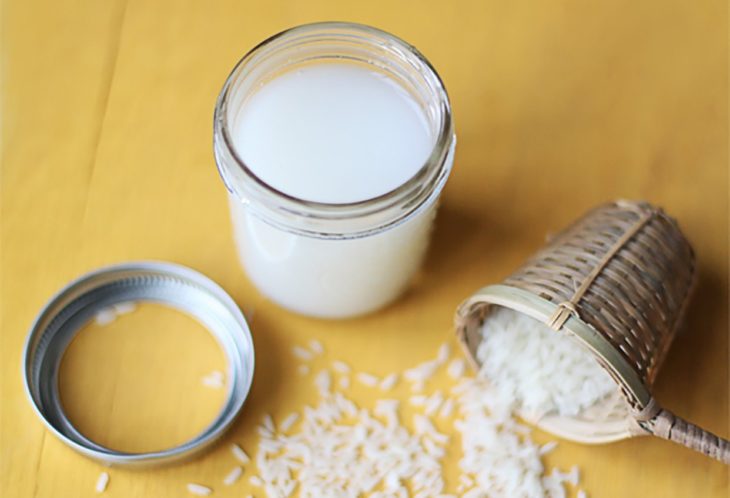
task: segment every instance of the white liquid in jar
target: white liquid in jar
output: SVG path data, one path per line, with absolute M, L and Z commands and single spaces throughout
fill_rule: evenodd
M 255 175 L 276 189 L 299 199 L 335 204 L 363 201 L 386 193 L 405 183 L 424 165 L 433 149 L 435 141 L 424 112 L 411 95 L 387 77 L 366 68 L 344 63 L 310 65 L 284 74 L 266 83 L 245 101 L 237 115 L 232 134 L 236 152 Z M 422 262 L 428 243 L 435 207 L 434 201 L 404 223 L 371 235 L 345 240 L 320 239 L 291 233 L 272 226 L 249 212 L 240 200 L 231 196 L 231 206 L 235 235 L 241 260 L 249 276 L 262 293 L 285 307 L 305 314 L 324 317 L 346 317 L 372 311 L 391 301 L 404 291 Z
M 360 66 L 333 63 L 313 65 L 286 73 L 265 84 L 244 103 L 234 133 L 234 144 L 240 156 L 255 175 L 278 190 L 301 199 L 326 203 L 349 203 L 373 198 L 393 190 L 411 178 L 425 163 L 435 144 L 423 111 L 407 92 L 386 76 Z

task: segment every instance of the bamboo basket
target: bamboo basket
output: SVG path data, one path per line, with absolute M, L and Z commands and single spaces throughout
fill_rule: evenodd
M 527 421 L 563 438 L 586 443 L 603 443 L 640 435 L 652 435 L 673 441 L 730 464 L 730 443 L 686 421 L 660 406 L 651 394 L 653 383 L 684 315 L 696 278 L 695 256 L 691 247 L 674 220 L 661 210 L 645 202 L 618 201 L 597 207 L 551 240 L 548 244 L 501 284 L 485 287 L 463 302 L 457 310 L 455 318 L 456 332 L 472 365 L 478 369 L 477 350 L 481 338 L 480 331 L 493 306 L 503 306 L 525 314 L 547 325 L 559 333 L 565 333 L 582 342 L 618 384 L 617 392 L 577 416 L 547 415 L 539 418 L 524 413 L 520 414 Z

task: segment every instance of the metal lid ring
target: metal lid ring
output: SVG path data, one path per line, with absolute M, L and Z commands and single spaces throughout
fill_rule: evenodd
M 24 350 L 23 375 L 26 392 L 35 410 L 51 432 L 69 446 L 86 456 L 108 465 L 121 466 L 147 466 L 170 463 L 191 457 L 213 444 L 229 428 L 240 411 L 251 387 L 254 370 L 254 346 L 248 326 L 239 308 L 225 291 L 205 276 L 188 268 L 170 263 L 154 262 L 132 262 L 105 268 L 89 273 L 70 283 L 50 300 L 39 314 L 31 327 Z M 116 304 L 129 301 L 156 302 L 177 309 L 194 317 L 212 333 L 224 351 L 228 364 L 229 385 L 224 406 L 212 423 L 194 438 L 176 447 L 153 452 L 129 453 L 110 449 L 92 441 L 80 433 L 69 420 L 62 406 L 58 386 L 58 372 L 63 355 L 74 336 L 98 312 Z

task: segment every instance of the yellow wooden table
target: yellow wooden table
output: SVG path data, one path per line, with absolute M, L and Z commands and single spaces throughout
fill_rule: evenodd
M 328 358 L 346 358 L 357 368 L 384 374 L 432 357 L 438 345 L 451 338 L 451 314 L 459 301 L 484 284 L 497 282 L 540 245 L 546 233 L 559 228 L 595 203 L 618 197 L 647 199 L 665 207 L 681 224 L 698 251 L 701 278 L 685 330 L 677 339 L 657 383 L 660 403 L 718 434 L 728 437 L 728 129 L 727 4 L 721 0 L 694 2 L 667 1 L 537 2 L 496 0 L 455 2 L 213 1 L 114 0 L 67 2 L 7 0 L 3 4 L 2 282 L 0 494 L 3 498 L 92 496 L 101 467 L 66 448 L 43 428 L 24 396 L 20 374 L 21 347 L 32 319 L 51 294 L 76 275 L 105 264 L 134 259 L 165 259 L 197 268 L 221 284 L 249 315 L 258 359 L 253 391 L 246 409 L 227 439 L 254 448 L 256 424 L 267 411 L 278 418 L 314 399 L 310 379 L 298 376 L 290 347 L 316 337 L 326 345 Z M 451 94 L 459 141 L 454 172 L 447 187 L 427 265 L 411 293 L 375 315 L 348 321 L 321 321 L 292 315 L 263 300 L 246 280 L 235 259 L 223 186 L 216 172 L 211 152 L 212 114 L 215 98 L 230 68 L 247 49 L 274 32 L 299 23 L 335 19 L 368 23 L 400 35 L 420 48 L 438 69 Z M 179 440 L 209 417 L 221 396 L 199 388 L 198 375 L 219 365 L 221 358 L 211 340 L 172 318 L 175 327 L 141 326 L 133 336 L 86 334 L 65 363 L 70 382 L 63 388 L 77 424 L 104 442 L 139 449 Z M 581 465 L 584 487 L 592 497 L 728 497 L 728 467 L 661 440 L 641 438 L 594 448 L 564 442 L 548 459 L 548 465 Z M 211 483 L 217 496 L 246 496 L 247 481 L 228 488 L 219 483 L 233 463 L 225 443 L 204 457 L 181 466 L 141 471 L 111 469 L 110 497 L 185 497 L 185 482 Z M 148 411 L 168 424 L 158 424 L 137 414 Z

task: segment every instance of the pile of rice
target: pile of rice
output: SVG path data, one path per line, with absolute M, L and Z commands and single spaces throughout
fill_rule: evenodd
M 288 435 L 282 432 L 264 434 L 259 444 L 256 461 L 262 485 L 269 498 L 289 496 L 297 489 L 300 497 L 373 497 L 440 496 L 444 488 L 440 461 L 445 453 L 442 446 L 449 438 L 435 430 L 432 425 L 424 422 L 413 434 L 398 422 L 398 400 L 379 400 L 372 412 L 358 407 L 339 392 L 323 398 L 317 407 L 306 409 L 298 431 Z M 410 493 L 405 484 L 410 483 Z
M 513 413 L 575 415 L 616 391 L 616 384 L 579 343 L 519 313 L 499 308 L 486 321 L 477 355 L 483 367 L 476 378 L 464 377 L 465 365 L 463 358 L 452 358 L 449 344 L 442 345 L 434 358 L 406 370 L 378 376 L 368 372 L 357 372 L 343 360 L 336 360 L 312 377 L 319 396 L 317 404 L 289 414 L 277 425 L 268 414 L 257 429 L 260 436 L 253 458 L 235 443 L 230 448 L 237 464 L 222 479 L 223 485 L 234 486 L 245 473 L 260 497 L 285 498 L 297 495 L 303 498 L 456 498 L 564 498 L 571 487 L 578 498 L 587 498 L 586 492 L 577 488 L 580 473 L 575 465 L 567 473 L 553 467 L 548 473 L 542 459 L 558 445 L 554 440 L 540 446 L 531 439 L 531 429 L 514 418 Z M 344 394 L 350 389 L 350 375 L 366 388 L 380 394 L 399 389 L 399 381 L 410 389 L 408 417 L 404 416 L 401 398 L 392 397 L 377 399 L 370 407 L 360 406 Z M 309 375 L 314 363 L 326 357 L 324 346 L 315 339 L 307 347 L 293 346 L 300 375 Z M 458 482 L 446 483 L 442 465 L 446 453 L 458 457 Z M 188 482 L 186 491 L 199 497 L 214 494 L 213 486 Z M 214 372 L 203 379 L 205 387 L 225 387 L 223 372 Z M 96 491 L 103 494 L 110 480 L 105 471 L 97 478 Z M 432 379 L 442 372 L 439 389 L 434 389 Z
M 601 368 L 584 360 L 596 362 L 571 342 L 559 344 L 554 333 L 548 330 L 549 336 L 535 330 L 536 322 L 525 322 L 520 315 L 499 312 L 479 352 L 481 359 L 491 366 L 476 378 L 465 377 L 463 359 L 450 359 L 450 348 L 444 344 L 433 359 L 404 371 L 378 377 L 370 373 L 360 375 L 341 359 L 312 377 L 320 398 L 315 406 L 307 406 L 283 419 L 278 428 L 268 415 L 258 429 L 260 438 L 254 460 L 258 471 L 249 478 L 250 483 L 270 498 L 297 496 L 305 498 L 355 497 L 475 498 L 566 497 L 569 489 L 578 486 L 579 474 L 577 467 L 565 472 L 555 468 L 547 472 L 542 458 L 558 445 L 554 440 L 541 446 L 531 439 L 531 429 L 514 419 L 513 412 L 523 401 L 539 411 L 574 410 L 602 397 L 606 388 Z M 378 399 L 371 407 L 360 406 L 345 394 L 342 381 L 352 374 L 367 388 L 382 392 L 383 379 L 404 378 L 413 394 L 409 400 L 411 416 L 403 420 L 403 401 L 395 398 Z M 443 459 L 447 453 L 460 456 L 458 482 L 447 483 L 443 475 Z M 566 375 L 579 375 L 564 386 L 555 386 L 551 376 L 564 367 Z M 513 357 L 529 355 L 536 351 L 539 359 L 552 358 L 540 377 L 537 362 Z M 592 393 L 577 388 L 578 398 L 566 402 L 568 391 L 588 381 L 598 390 Z M 449 376 L 440 376 L 441 389 L 429 389 L 431 379 L 442 371 Z M 294 352 L 297 359 L 310 361 L 298 347 Z M 585 491 L 575 489 L 578 497 L 586 497 Z M 442 383 L 447 377 L 449 384 L 445 394 Z M 554 387 L 557 393 L 545 395 Z
M 481 365 L 480 376 L 490 380 L 502 405 L 512 410 L 519 410 L 533 419 L 548 414 L 575 416 L 617 390 L 617 385 L 586 348 L 562 331 L 556 332 L 545 325 L 523 314 L 504 308 L 498 308 L 489 314 L 482 331 L 482 341 L 478 347 L 477 356 Z

